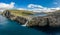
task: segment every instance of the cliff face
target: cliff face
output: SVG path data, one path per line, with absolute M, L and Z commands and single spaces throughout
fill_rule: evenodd
M 2 15 L 8 17 L 6 18 L 10 18 L 11 14 L 7 9 L 6 11 L 4 11 Z
M 55 16 L 57 15 L 53 16 L 50 16 L 48 17 L 49 21 L 49 26 L 55 27 L 59 27 L 60 25 L 60 16 Z
M 27 20 L 26 18 L 20 16 L 16 16 L 12 14 L 12 15 L 10 11 L 7 10 L 7 11 L 4 12 L 3 15 L 12 20 L 14 20 L 20 23 L 20 24 L 22 24 L 22 25 L 24 24 L 27 22 L 26 26 L 51 26 L 51 27 L 59 27 L 60 26 L 60 16 L 59 15 L 60 15 L 60 12 L 59 13 L 55 13 L 55 12 L 53 14 L 49 14 L 48 16 L 42 16 L 42 17 L 40 16 L 32 18 L 31 20 L 29 19 L 30 21 Z M 28 22 L 27 21 L 28 21 Z
M 23 23 L 24 25 L 27 21 L 28 20 L 22 17 L 17 16 L 15 20 L 16 21 L 23 25 Z
M 34 17 L 36 18 L 31 18 L 33 19 L 29 22 L 28 22 L 27 26 L 43 26 L 47 25 L 47 19 L 44 17 Z
M 7 10 L 5 11 L 4 11 L 2 15 L 12 20 L 19 22 L 21 24 L 25 24 L 27 20 L 28 19 L 26 19 L 22 17 L 16 16 L 12 14 L 11 13 L 11 12 Z
M 47 26 L 56 27 L 60 27 L 60 9 L 59 11 L 53 12 L 51 13 L 53 14 L 49 14 L 46 16 L 40 17 L 42 16 L 35 17 L 26 25 L 31 26 Z
M 36 17 L 31 20 L 27 25 L 28 26 L 47 26 L 56 27 L 60 27 L 60 17 L 54 16 L 47 16 L 43 17 Z

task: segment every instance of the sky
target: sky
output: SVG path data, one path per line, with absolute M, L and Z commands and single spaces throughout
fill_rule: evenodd
M 52 11 L 57 9 L 58 11 L 60 8 L 60 0 L 0 0 L 0 10 L 4 9 L 8 9 L 17 8 L 19 10 L 28 10 L 26 9 L 33 10 L 38 12 L 45 11 Z

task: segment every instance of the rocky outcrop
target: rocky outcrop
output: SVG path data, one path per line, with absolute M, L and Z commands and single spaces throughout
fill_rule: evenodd
M 27 26 L 43 26 L 47 25 L 47 21 L 46 17 L 34 17 L 36 18 L 31 18 L 33 19 L 29 22 L 28 22 Z
M 30 27 L 30 26 L 51 26 L 51 27 L 59 27 L 60 26 L 60 13 L 57 14 L 57 13 L 49 14 L 48 16 L 38 16 L 38 17 L 34 17 L 34 18 L 32 18 L 31 20 L 30 19 L 28 20 L 25 18 L 20 16 L 16 16 L 12 14 L 7 10 L 3 13 L 3 15 L 12 20 L 14 20 L 20 23 L 20 24 L 22 24 L 22 25 L 25 24 L 27 22 L 26 26 L 29 26 Z M 30 21 L 29 21 L 30 20 Z M 28 21 L 28 22 L 27 22 Z
M 31 20 L 27 25 L 28 26 L 45 26 L 56 27 L 60 27 L 60 16 L 48 16 L 42 17 L 38 16 L 40 17 L 36 17 Z
M 24 25 L 27 21 L 28 20 L 22 17 L 17 16 L 15 20 L 16 21 L 23 25 L 23 23 Z
M 16 16 L 12 14 L 11 13 L 9 10 L 5 10 L 7 11 L 4 11 L 2 15 L 8 18 L 9 19 L 19 22 L 21 24 L 25 24 L 27 20 L 27 19 L 24 18 L 19 16 Z
M 8 17 L 6 18 L 10 18 L 11 14 L 7 9 L 6 11 L 4 11 L 2 15 Z
M 12 20 L 15 20 L 16 16 L 12 15 L 9 10 L 7 10 L 3 12 L 2 15 Z
M 59 27 L 60 25 L 60 17 L 54 16 L 49 16 L 48 20 L 49 18 L 49 26 L 55 27 Z

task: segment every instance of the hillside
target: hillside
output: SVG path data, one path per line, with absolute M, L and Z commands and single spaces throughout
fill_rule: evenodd
M 30 15 L 34 15 L 35 13 L 31 11 L 19 10 L 5 10 L 8 11 L 13 15 L 22 17 L 27 18 L 33 17 Z M 5 12 L 5 11 L 4 10 L 4 12 Z

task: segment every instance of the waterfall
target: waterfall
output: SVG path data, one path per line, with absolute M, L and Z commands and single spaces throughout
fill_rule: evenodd
M 24 25 L 21 26 L 26 26 L 29 21 L 33 19 L 31 18 L 29 18 Z
M 21 26 L 26 26 L 29 21 L 25 21 L 27 22 L 23 25 Z

